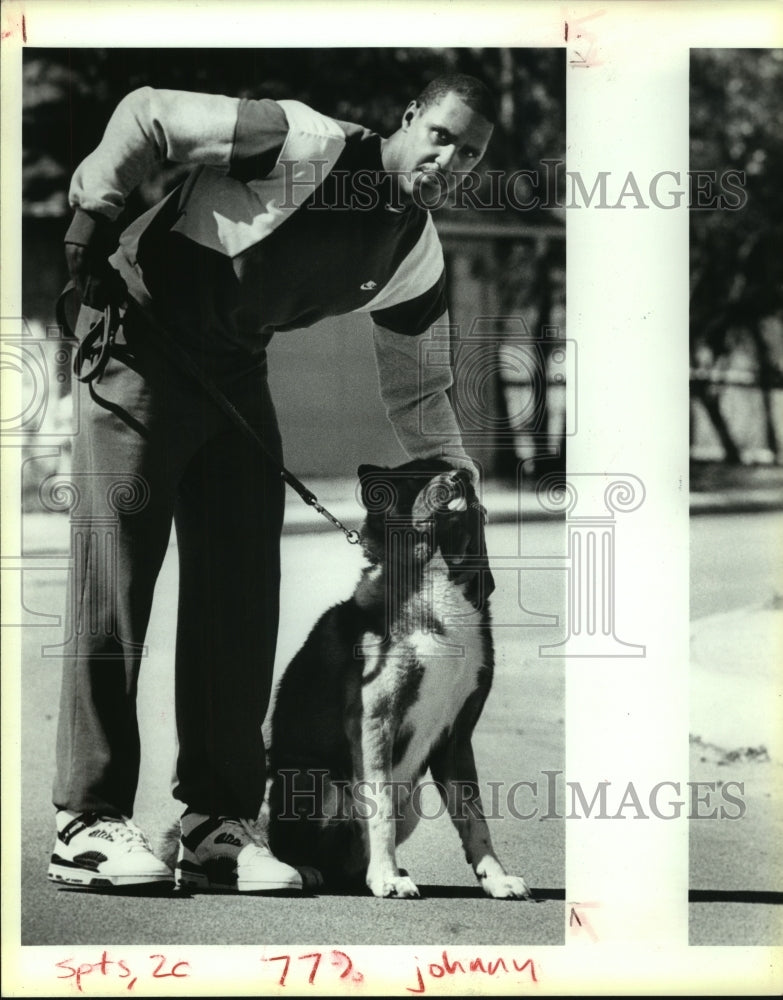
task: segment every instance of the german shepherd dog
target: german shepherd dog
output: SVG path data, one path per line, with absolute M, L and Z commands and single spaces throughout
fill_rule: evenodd
M 440 460 L 414 460 L 393 470 L 367 465 L 359 467 L 362 501 L 368 513 L 360 536 L 368 563 L 351 598 L 331 608 L 321 617 L 279 683 L 272 721 L 269 838 L 274 855 L 293 866 L 316 868 L 328 888 L 356 888 L 364 882 L 377 897 L 418 897 L 417 884 L 396 864 L 395 847 L 411 834 L 420 815 L 421 782 L 429 769 L 462 841 L 464 852 L 486 894 L 498 898 L 527 898 L 530 894 L 522 877 L 508 875 L 495 854 L 481 804 L 471 736 L 490 689 L 493 670 L 493 647 L 486 590 L 491 586 L 484 550 L 483 515 L 468 473 Z

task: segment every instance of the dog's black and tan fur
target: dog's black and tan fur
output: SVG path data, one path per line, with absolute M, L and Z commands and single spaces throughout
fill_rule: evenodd
M 325 612 L 281 679 L 273 715 L 269 836 L 273 853 L 291 865 L 317 867 L 328 886 L 347 886 L 364 879 L 375 896 L 417 897 L 417 886 L 396 864 L 395 849 L 417 825 L 415 786 L 431 771 L 460 836 L 464 851 L 487 895 L 520 899 L 530 895 L 522 878 L 508 875 L 496 856 L 481 808 L 471 737 L 490 688 L 493 669 L 493 647 L 487 603 L 481 592 L 482 515 L 468 474 L 437 460 L 417 460 L 392 470 L 365 465 L 359 469 L 364 506 L 369 510 L 361 537 L 368 564 L 351 598 Z

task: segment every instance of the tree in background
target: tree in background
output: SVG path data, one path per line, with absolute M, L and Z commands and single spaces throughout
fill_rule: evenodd
M 722 382 L 737 356 L 743 356 L 762 394 L 767 448 L 778 463 L 782 455 L 773 417 L 773 390 L 783 388 L 783 119 L 780 114 L 780 95 L 783 91 L 783 50 L 748 50 L 704 49 L 691 52 L 691 170 L 740 171 L 745 177 L 746 204 L 738 210 L 716 209 L 693 210 L 690 219 L 691 288 L 690 337 L 694 397 L 704 405 L 730 464 L 741 462 L 741 450 L 720 406 Z

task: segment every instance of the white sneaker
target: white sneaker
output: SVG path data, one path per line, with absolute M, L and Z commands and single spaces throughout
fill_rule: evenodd
M 128 818 L 103 816 L 92 812 L 77 813 L 59 809 L 56 814 L 57 838 L 48 871 L 48 880 L 60 884 L 85 887 L 116 887 L 173 881 L 173 872 L 153 854 L 149 841 L 138 827 Z
M 297 870 L 274 857 L 265 840 L 248 820 L 209 816 L 195 813 L 186 813 L 181 820 L 181 839 L 175 874 L 176 887 L 192 892 L 205 891 L 253 892 L 276 891 L 302 891 L 303 879 Z

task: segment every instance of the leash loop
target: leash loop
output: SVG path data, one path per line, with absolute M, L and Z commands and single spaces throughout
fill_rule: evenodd
M 318 513 L 328 520 L 334 527 L 343 532 L 349 544 L 358 544 L 361 538 L 357 531 L 349 529 L 325 507 L 319 502 L 317 496 L 308 489 L 291 473 L 285 468 L 281 468 L 281 478 L 296 492 L 306 505 L 311 506 Z
M 357 531 L 348 529 L 345 525 L 317 500 L 316 496 L 311 493 L 309 498 L 302 497 L 307 504 L 313 507 L 315 511 L 327 519 L 330 523 L 344 534 L 349 544 L 358 544 L 360 541 L 360 536 Z
M 110 359 L 119 323 L 119 318 L 116 310 L 107 304 L 102 316 L 91 328 L 79 344 L 73 358 L 73 375 L 79 381 L 84 383 L 99 382 Z M 81 371 L 89 358 L 90 365 L 86 372 Z

